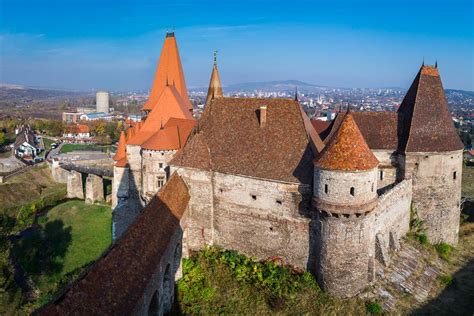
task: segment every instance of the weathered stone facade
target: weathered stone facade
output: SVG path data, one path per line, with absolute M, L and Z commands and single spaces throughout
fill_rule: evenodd
M 407 179 L 411 178 L 413 182 L 413 205 L 417 212 L 419 217 L 424 221 L 424 225 L 430 242 L 434 244 L 445 242 L 453 245 L 457 244 L 458 240 L 461 194 L 462 162 L 462 151 L 453 151 L 455 152 L 437 153 L 408 153 L 405 155 L 400 155 L 404 176 Z
M 143 175 L 142 179 L 143 183 L 142 184 L 143 192 L 142 196 L 146 202 L 150 201 L 162 187 L 163 187 L 170 175 L 168 163 L 172 158 L 176 152 L 176 150 L 162 151 L 142 150 L 142 169 Z
M 76 171 L 70 171 L 70 172 L 67 179 L 67 197 L 69 198 L 73 198 L 84 199 L 84 189 L 82 177 L 82 174 Z
M 99 176 L 93 174 L 89 174 L 86 179 L 85 192 L 85 202 L 89 204 L 92 204 L 96 202 L 101 202 L 105 200 L 104 197 L 103 179 Z

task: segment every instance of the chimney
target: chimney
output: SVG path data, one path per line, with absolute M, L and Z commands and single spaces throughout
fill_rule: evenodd
M 261 105 L 260 108 L 260 127 L 265 127 L 267 119 L 267 106 L 265 105 Z

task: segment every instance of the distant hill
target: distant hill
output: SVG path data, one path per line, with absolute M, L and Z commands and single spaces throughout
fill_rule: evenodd
M 306 90 L 318 90 L 326 87 L 319 85 L 312 84 L 297 80 L 285 80 L 281 81 L 255 82 L 241 83 L 235 84 L 224 87 L 228 91 L 250 91 L 254 90 L 271 91 L 282 91 L 295 90 L 296 88 L 301 91 Z

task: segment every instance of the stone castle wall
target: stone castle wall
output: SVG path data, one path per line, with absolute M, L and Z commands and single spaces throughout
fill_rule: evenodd
M 377 168 L 368 171 L 358 172 L 346 172 L 318 169 L 320 168 L 315 168 L 314 173 L 314 185 L 313 194 L 316 198 L 323 200 L 327 203 L 342 204 L 350 204 L 357 205 L 369 202 L 376 198 L 377 192 Z M 353 187 L 353 194 L 350 192 Z
M 159 180 L 162 179 L 164 180 L 163 185 L 165 184 L 170 175 L 168 164 L 175 154 L 177 152 L 173 150 L 167 151 L 162 151 L 142 150 L 142 164 L 143 168 L 142 183 L 143 184 L 142 188 L 143 192 L 142 196 L 148 201 L 160 190 L 159 184 Z
M 413 183 L 413 204 L 420 218 L 424 223 L 430 243 L 436 244 L 442 242 L 456 245 L 458 241 L 460 214 L 461 186 L 462 172 L 462 151 L 438 153 L 407 153 L 406 156 L 400 156 L 403 163 L 403 170 L 405 178 L 411 178 Z
M 310 251 L 310 219 L 305 216 L 308 212 L 311 189 L 297 184 L 283 183 L 226 174 L 196 170 L 181 167 L 178 172 L 188 186 L 191 197 L 186 215 L 185 240 L 187 251 L 196 251 L 202 249 L 205 245 L 214 244 L 222 246 L 227 249 L 233 249 L 262 260 L 271 257 L 280 257 L 286 262 L 296 267 L 307 269 Z
M 400 177 L 398 170 L 398 155 L 395 155 L 393 150 L 371 150 L 379 161 L 378 171 L 377 178 L 377 185 L 378 189 L 385 187 L 392 184 L 396 182 Z

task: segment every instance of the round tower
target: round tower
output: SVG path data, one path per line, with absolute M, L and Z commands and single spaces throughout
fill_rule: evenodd
M 99 112 L 109 113 L 109 93 L 106 91 L 99 91 L 97 92 L 96 93 L 96 111 Z
M 317 257 L 316 274 L 320 285 L 327 291 L 335 295 L 346 297 L 355 295 L 372 281 L 375 238 L 372 230 L 374 219 L 371 212 L 377 205 L 377 179 L 378 161 L 367 145 L 351 114 L 347 112 L 344 117 L 338 129 L 318 158 L 314 162 L 314 175 L 313 202 L 316 212 Z

